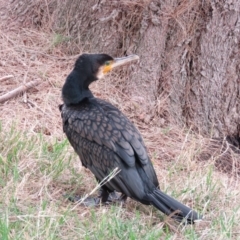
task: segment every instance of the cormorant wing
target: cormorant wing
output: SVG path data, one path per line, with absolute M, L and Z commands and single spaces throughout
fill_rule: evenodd
M 87 140 L 92 143 L 95 143 L 100 146 L 104 146 L 115 153 L 128 167 L 135 167 L 137 163 L 143 169 L 150 180 L 157 186 L 158 184 L 157 178 L 155 172 L 147 154 L 147 151 L 141 136 L 139 132 L 124 114 L 123 114 L 115 107 L 106 101 L 98 99 L 94 99 L 92 102 L 79 105 L 75 107 L 69 107 L 63 106 L 62 110 L 63 126 L 64 130 L 73 146 L 78 141 L 77 136 Z M 78 133 L 74 135 L 75 140 L 71 141 L 71 136 L 73 132 Z M 111 159 L 105 159 L 105 161 L 111 161 Z M 82 158 L 86 158 L 88 156 L 82 156 Z M 83 163 L 84 165 L 84 159 L 81 159 Z M 79 151 L 76 152 L 80 155 Z M 112 161 L 116 161 L 113 158 Z

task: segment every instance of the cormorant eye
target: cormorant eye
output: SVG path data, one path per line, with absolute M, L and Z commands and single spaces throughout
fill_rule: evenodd
M 109 66 L 110 65 L 110 61 L 108 61 L 104 63 L 106 64 L 104 65 Z

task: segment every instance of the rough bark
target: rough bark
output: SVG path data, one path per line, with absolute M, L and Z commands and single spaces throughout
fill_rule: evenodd
M 38 26 L 42 26 L 48 21 L 53 30 L 72 39 L 65 45 L 66 51 L 71 54 L 77 51 L 105 52 L 115 56 L 133 53 L 140 55 L 141 61 L 137 70 L 130 72 L 128 78 L 134 79 L 131 84 L 126 84 L 126 91 L 136 97 L 145 97 L 145 102 L 142 106 L 149 109 L 149 114 L 153 113 L 181 126 L 187 126 L 208 135 L 216 137 L 229 136 L 235 140 L 240 138 L 240 123 L 239 119 L 240 105 L 240 16 L 240 0 L 181 0 L 164 1 L 156 0 L 140 0 L 136 1 L 118 0 L 114 1 L 82 0 L 68 0 L 64 1 L 52 0 L 44 1 L 38 0 L 34 6 L 33 1 L 25 0 L 19 1 L 13 0 L 10 5 L 13 13 L 18 16 L 22 24 L 27 23 L 32 19 L 32 23 Z
M 201 66 L 199 80 L 199 87 L 193 85 L 194 92 L 196 96 L 196 101 L 200 103 L 197 108 L 197 110 L 192 119 L 198 124 L 200 117 L 201 119 L 201 126 L 207 131 L 212 128 L 214 136 L 219 135 L 223 132 L 229 135 L 240 135 L 240 51 L 240 2 L 236 0 L 237 1 L 228 1 L 224 4 L 217 1 L 212 2 L 212 18 L 207 27 L 206 32 L 202 37 L 200 41 L 201 51 L 201 56 L 198 61 L 198 65 Z
M 240 124 L 239 119 L 240 102 L 239 93 L 240 87 L 239 83 L 240 79 L 239 71 L 240 57 L 239 51 L 240 35 L 240 20 L 239 16 L 240 6 L 240 1 L 233 1 L 229 4 L 225 1 L 212 1 L 207 15 L 205 12 L 205 22 L 201 24 L 201 31 L 191 34 L 183 46 L 175 50 L 174 52 L 174 43 L 170 45 L 169 50 L 173 49 L 172 59 L 170 55 L 170 61 L 174 64 L 168 65 L 172 72 L 171 84 L 177 91 L 172 89 L 169 100 L 171 114 L 177 121 L 196 127 L 202 131 L 216 137 L 224 135 L 240 135 L 239 128 Z M 175 57 L 180 48 L 180 56 L 174 61 Z M 177 102 L 181 103 L 179 108 Z

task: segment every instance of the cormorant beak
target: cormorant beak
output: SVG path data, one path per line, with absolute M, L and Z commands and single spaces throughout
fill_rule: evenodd
M 130 56 L 119 58 L 114 58 L 112 65 L 112 69 L 123 65 L 131 63 L 131 62 L 139 60 L 139 56 L 137 55 L 128 55 Z
M 103 71 L 104 74 L 115 68 L 119 68 L 117 67 L 128 64 L 134 61 L 135 61 L 139 60 L 139 56 L 137 55 L 130 55 L 125 57 L 119 58 L 113 58 L 115 59 L 108 64 L 110 65 L 105 65 Z

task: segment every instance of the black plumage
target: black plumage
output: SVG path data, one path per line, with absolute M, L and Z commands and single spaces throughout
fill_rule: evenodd
M 122 65 L 137 59 L 136 55 L 120 59 L 114 59 L 108 55 L 104 54 L 83 54 L 78 59 L 75 64 L 74 68 L 67 78 L 62 90 L 62 96 L 64 103 L 61 107 L 61 113 L 63 124 L 63 129 L 69 141 L 80 158 L 84 167 L 90 169 L 98 181 L 102 180 L 117 167 L 121 171 L 109 182 L 102 187 L 102 192 L 101 199 L 104 203 L 108 198 L 108 194 L 116 190 L 121 193 L 123 198 L 128 197 L 147 205 L 151 204 L 167 215 L 173 214 L 174 218 L 180 221 L 185 218 L 189 224 L 200 218 L 197 213 L 164 193 L 160 190 L 158 180 L 152 164 L 147 153 L 147 151 L 141 135 L 137 129 L 121 111 L 109 103 L 103 100 L 95 98 L 89 89 L 90 83 L 96 80 L 116 66 Z

